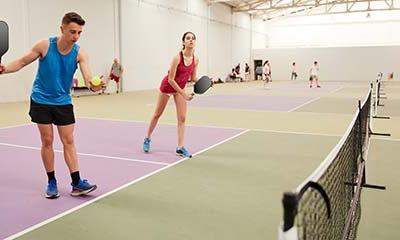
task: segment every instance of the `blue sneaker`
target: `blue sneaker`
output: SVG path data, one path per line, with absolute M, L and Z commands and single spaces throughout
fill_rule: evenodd
M 146 153 L 148 153 L 150 149 L 150 145 L 151 141 L 149 137 L 148 139 L 147 136 L 144 140 L 143 147 L 143 151 Z
M 48 182 L 48 184 L 47 189 L 45 195 L 46 198 L 50 199 L 54 199 L 59 197 L 60 195 L 57 188 L 57 183 L 55 179 L 53 179 Z
M 84 179 L 85 180 L 80 180 L 78 184 L 77 185 L 73 185 L 73 183 L 71 183 L 72 189 L 71 194 L 72 196 L 76 196 L 85 195 L 97 189 L 97 186 L 89 183 L 88 180 Z
M 176 154 L 180 156 L 185 157 L 191 158 L 192 156 L 188 150 L 183 147 L 179 148 L 178 146 L 176 149 Z

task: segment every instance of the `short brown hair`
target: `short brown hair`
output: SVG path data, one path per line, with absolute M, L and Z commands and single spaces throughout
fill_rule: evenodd
M 65 14 L 62 20 L 62 24 L 65 25 L 67 25 L 72 22 L 76 23 L 81 26 L 84 26 L 85 24 L 85 20 L 78 14 L 74 12 L 70 12 Z

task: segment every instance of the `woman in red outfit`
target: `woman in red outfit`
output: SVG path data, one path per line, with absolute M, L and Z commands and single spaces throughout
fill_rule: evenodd
M 173 96 L 176 107 L 178 124 L 178 144 L 176 150 L 176 154 L 185 157 L 190 157 L 192 156 L 188 150 L 184 146 L 184 141 L 185 123 L 187 108 L 187 101 L 190 101 L 194 95 L 185 93 L 185 87 L 188 80 L 197 81 L 197 68 L 199 60 L 194 55 L 194 49 L 196 41 L 196 36 L 191 32 L 186 32 L 182 38 L 183 49 L 173 58 L 167 76 L 164 77 L 161 83 L 157 106 L 149 124 L 146 138 L 144 140 L 143 149 L 146 153 L 150 151 L 151 136 L 153 131 L 169 100 L 170 96 Z

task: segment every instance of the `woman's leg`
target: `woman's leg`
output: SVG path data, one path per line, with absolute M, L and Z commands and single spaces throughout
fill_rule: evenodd
M 151 119 L 148 129 L 147 134 L 147 138 L 151 138 L 152 133 L 157 124 L 159 119 L 163 112 L 169 99 L 169 95 L 164 93 L 161 93 L 160 91 L 158 98 L 157 105 L 154 113 Z
M 178 147 L 182 147 L 184 144 L 184 140 L 185 126 L 187 107 L 187 103 L 185 99 L 179 94 L 175 94 L 174 97 L 176 108 L 177 113 L 178 129 Z

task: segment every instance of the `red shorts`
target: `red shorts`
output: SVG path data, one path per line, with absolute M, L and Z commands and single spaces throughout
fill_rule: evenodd
M 120 77 L 118 77 L 112 74 L 109 75 L 111 76 L 109 76 L 111 80 L 113 80 L 117 83 L 119 83 Z

